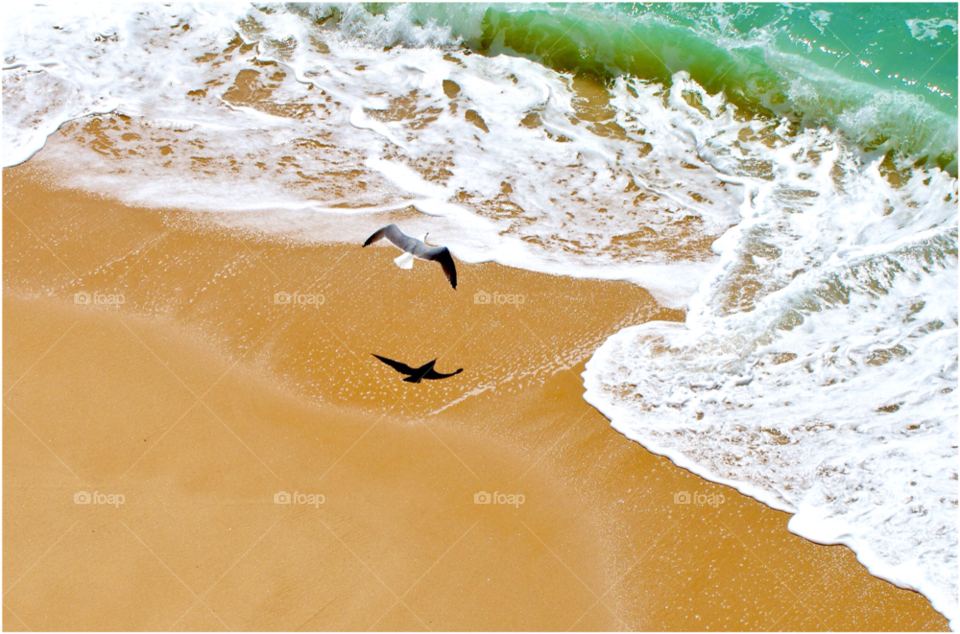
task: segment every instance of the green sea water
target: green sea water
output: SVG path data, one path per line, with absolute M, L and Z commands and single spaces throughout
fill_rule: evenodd
M 843 4 L 574 4 L 412 5 L 416 22 L 449 27 L 471 50 L 488 55 L 509 54 L 525 56 L 565 72 L 588 74 L 604 79 L 625 75 L 668 84 L 676 73 L 685 72 L 712 93 L 721 93 L 747 116 L 785 116 L 801 125 L 835 127 L 868 150 L 899 151 L 923 163 L 931 159 L 955 172 L 958 75 L 957 4 L 937 3 L 851 3 Z M 391 5 L 366 5 L 371 13 L 386 12 Z

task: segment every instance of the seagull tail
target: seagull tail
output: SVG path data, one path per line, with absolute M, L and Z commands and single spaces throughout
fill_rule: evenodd
M 399 268 L 408 270 L 412 268 L 415 257 L 413 254 L 405 253 L 400 256 L 394 259 L 394 261 Z

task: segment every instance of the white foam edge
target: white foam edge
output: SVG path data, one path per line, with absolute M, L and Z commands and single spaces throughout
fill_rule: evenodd
M 660 329 L 686 329 L 686 325 L 678 322 L 652 321 L 622 329 L 607 339 L 587 362 L 581 375 L 584 383 L 583 399 L 609 420 L 612 427 L 627 438 L 638 443 L 650 452 L 667 458 L 676 465 L 706 480 L 727 486 L 772 508 L 793 515 L 786 526 L 790 532 L 809 541 L 823 545 L 842 545 L 851 550 L 870 574 L 900 587 L 918 592 L 928 599 L 934 609 L 948 619 L 951 630 L 956 631 L 960 623 L 952 608 L 950 597 L 940 588 L 932 584 L 919 583 L 911 580 L 924 579 L 922 572 L 909 563 L 895 566 L 886 563 L 872 553 L 868 540 L 858 539 L 844 522 L 826 518 L 817 506 L 801 504 L 801 508 L 795 508 L 771 492 L 748 483 L 719 476 L 679 451 L 654 443 L 634 431 L 630 423 L 639 415 L 627 407 L 617 405 L 604 397 L 598 369 L 609 365 L 610 343 L 621 338 L 633 341 L 635 333 Z

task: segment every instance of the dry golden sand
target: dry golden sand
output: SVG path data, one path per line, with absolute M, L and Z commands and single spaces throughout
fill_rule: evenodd
M 683 316 L 658 307 L 645 291 L 629 284 L 552 277 L 498 266 L 460 264 L 460 291 L 451 291 L 437 266 L 421 263 L 408 272 L 392 265 L 393 249 L 299 243 L 210 224 L 187 213 L 136 209 L 61 188 L 33 162 L 4 171 L 3 438 L 4 628 L 8 630 L 417 630 L 686 630 L 945 630 L 946 622 L 923 597 L 871 577 L 847 548 L 814 545 L 786 531 L 788 516 L 682 470 L 618 434 L 582 398 L 582 364 L 606 337 L 628 324 Z M 369 355 L 373 352 L 417 364 L 439 356 L 438 370 L 466 369 L 451 380 L 411 385 Z M 524 295 L 522 307 L 474 304 L 479 289 Z M 723 494 L 720 507 L 673 504 L 677 491 Z M 275 292 L 322 293 L 320 307 L 274 304 Z M 525 496 L 521 507 L 474 504 L 480 490 Z M 322 506 L 274 504 L 280 491 L 324 494 Z M 78 491 L 124 495 L 123 505 L 73 503 Z M 124 295 L 119 307 L 74 303 L 80 292 Z M 403 214 L 365 219 L 372 229 Z

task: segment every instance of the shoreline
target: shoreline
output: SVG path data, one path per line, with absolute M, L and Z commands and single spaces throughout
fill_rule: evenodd
M 626 326 L 654 319 L 683 319 L 633 284 L 549 276 L 490 264 L 460 266 L 460 290 L 453 292 L 437 268 L 420 262 L 407 272 L 392 265 L 393 250 L 342 244 L 307 244 L 220 226 L 191 213 L 140 209 L 55 187 L 55 175 L 44 174 L 36 159 L 4 171 L 5 466 L 6 629 L 86 629 L 265 629 L 637 629 L 946 630 L 946 622 L 923 597 L 870 576 L 845 546 L 818 546 L 786 531 L 788 516 L 726 487 L 702 479 L 622 436 L 583 397 L 582 366 L 604 339 Z M 459 377 L 410 387 L 369 353 L 412 361 L 437 357 L 440 371 L 466 368 Z M 128 493 L 122 508 L 75 505 L 71 497 L 77 487 Z M 322 479 L 323 507 L 276 506 L 271 496 L 281 490 L 314 491 Z M 479 491 L 524 495 L 521 506 L 474 504 Z M 522 306 L 475 304 L 479 291 L 525 296 Z M 75 305 L 76 293 L 123 296 L 123 304 Z M 115 595 L 83 595 L 85 603 L 70 600 L 89 576 Z M 273 303 L 276 292 L 318 296 L 316 303 L 300 306 Z M 682 492 L 724 498 L 717 506 L 673 503 Z M 384 213 L 364 220 L 375 228 L 399 216 Z M 129 605 L 154 607 L 131 615 Z M 151 577 L 129 583 L 145 568 Z

